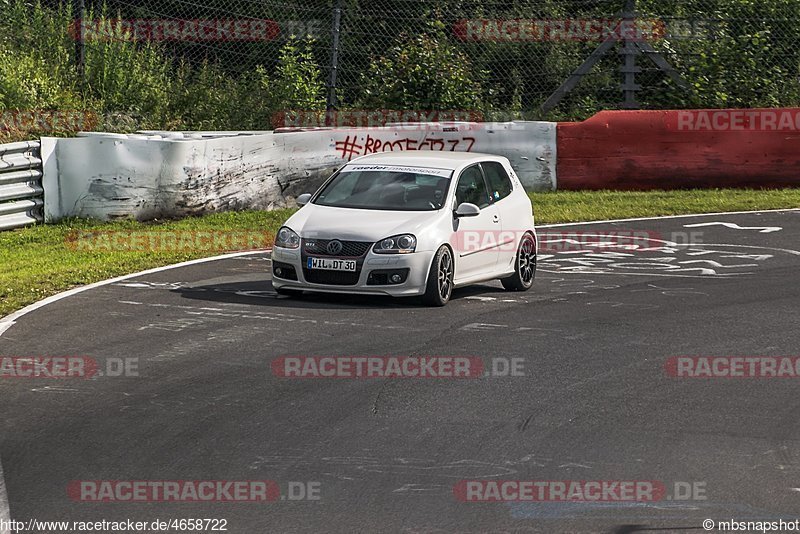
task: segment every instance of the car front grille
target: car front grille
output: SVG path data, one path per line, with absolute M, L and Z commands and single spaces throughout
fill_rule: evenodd
M 351 286 L 357 284 L 360 276 L 361 267 L 359 266 L 356 272 L 337 271 L 317 269 L 303 269 L 303 274 L 307 282 L 311 283 L 332 285 Z
M 328 244 L 334 239 L 304 239 L 303 242 L 304 253 L 322 256 L 332 256 L 346 258 L 356 258 L 364 256 L 373 244 L 372 242 L 354 241 L 339 240 L 342 245 L 341 251 L 335 254 L 328 253 Z
M 336 255 L 328 251 L 328 244 L 335 239 L 302 239 L 302 246 L 301 257 L 303 268 L 303 276 L 308 283 L 344 286 L 352 286 L 358 283 L 363 266 L 364 259 L 369 249 L 374 243 L 370 242 L 341 240 L 337 240 L 342 244 L 341 249 Z M 356 259 L 356 271 L 352 272 L 317 269 L 311 269 L 307 268 L 309 256 L 351 259 Z

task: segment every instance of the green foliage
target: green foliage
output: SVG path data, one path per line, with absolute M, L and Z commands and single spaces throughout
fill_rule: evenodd
M 190 130 L 224 130 L 237 129 L 252 130 L 269 128 L 269 117 L 270 101 L 268 76 L 264 68 L 258 67 L 253 73 L 245 73 L 236 78 L 227 75 L 218 64 L 205 61 L 200 66 L 193 67 L 185 63 L 179 64 L 173 83 L 174 92 L 170 101 L 170 116 L 173 117 L 171 128 Z
M 85 91 L 94 101 L 94 107 L 98 112 L 120 111 L 144 118 L 142 128 L 155 128 L 168 121 L 168 105 L 172 90 L 173 80 L 172 76 L 173 66 L 154 45 L 147 43 L 137 45 L 119 28 L 109 28 L 104 33 L 105 37 L 89 40 L 85 55 Z M 104 23 L 108 18 L 102 15 L 99 20 Z
M 81 110 L 98 116 L 96 128 L 114 131 L 145 129 L 268 129 L 274 112 L 290 110 L 325 110 L 327 62 L 331 43 L 293 37 L 281 45 L 279 41 L 188 43 L 138 41 L 107 24 L 105 37 L 85 42 L 85 75 L 79 78 L 75 60 L 74 15 L 69 1 L 40 4 L 41 0 L 0 0 L 0 110 Z M 518 2 L 445 0 L 382 0 L 378 2 L 344 1 L 337 96 L 341 107 L 365 109 L 474 110 L 500 117 L 575 119 L 586 118 L 601 109 L 618 108 L 621 100 L 618 46 L 605 56 L 555 110 L 544 117 L 538 106 L 597 48 L 598 42 L 559 40 L 461 40 L 453 31 L 457 21 L 483 19 L 510 20 L 590 20 L 617 17 L 623 0 L 522 0 Z M 636 0 L 640 19 L 669 22 L 678 19 L 702 24 L 699 35 L 654 39 L 651 43 L 689 83 L 690 90 L 680 89 L 641 54 L 637 59 L 640 104 L 644 109 L 800 106 L 800 2 L 792 0 Z M 119 3 L 121 13 L 100 6 L 86 17 L 94 22 L 120 18 L 166 16 L 181 7 L 189 13 L 212 6 L 212 13 L 223 13 L 232 0 L 208 0 L 208 5 L 159 0 L 159 10 Z M 329 1 L 311 0 L 301 10 L 278 3 L 251 6 L 241 16 L 291 20 L 313 20 L 325 28 L 332 11 Z M 9 137 L 25 138 L 41 132 L 0 132 L 1 142 Z
M 483 88 L 482 79 L 486 73 L 473 68 L 468 58 L 448 41 L 444 33 L 444 27 L 441 23 L 431 26 L 429 33 L 402 36 L 399 41 L 385 56 L 374 59 L 362 79 L 363 92 L 358 107 L 368 108 L 432 110 L 470 110 L 482 108 L 490 93 Z
M 0 109 L 38 109 L 71 108 L 80 105 L 81 100 L 75 89 L 75 71 L 69 63 L 69 40 L 67 28 L 71 15 L 69 10 L 63 9 L 46 11 L 38 2 L 31 7 L 18 0 L 5 0 L 0 3 L 4 16 L 0 21 Z
M 71 108 L 80 104 L 80 99 L 75 91 L 74 82 L 74 76 L 53 76 L 52 70 L 32 51 L 21 51 L 0 46 L 0 110 L 11 109 L 34 109 Z
M 320 110 L 325 109 L 325 86 L 322 80 L 322 75 L 312 51 L 313 41 L 310 37 L 300 42 L 293 35 L 286 44 L 282 47 L 271 88 L 275 109 Z
M 69 8 L 49 8 L 37 3 L 30 5 L 23 0 L 0 0 L 0 6 L 6 16 L 0 20 L 0 110 L 21 110 L 27 112 L 51 110 L 79 110 L 97 118 L 94 122 L 98 130 L 127 132 L 142 129 L 195 129 L 199 130 L 270 129 L 272 112 L 287 109 L 325 109 L 325 84 L 313 52 L 314 42 L 310 38 L 300 41 L 293 38 L 282 47 L 273 75 L 262 65 L 234 74 L 223 68 L 220 63 L 208 58 L 193 64 L 168 54 L 163 43 L 136 42 L 131 35 L 109 21 L 122 15 L 111 15 L 104 9 L 86 16 L 99 31 L 89 32 L 85 44 L 84 77 L 80 79 L 75 61 L 76 33 Z M 29 130 L 0 132 L 0 141 L 28 138 L 34 134 L 61 135 L 75 133 L 67 130 L 42 132 Z
M 680 17 L 696 21 L 693 30 L 687 29 L 684 36 L 664 39 L 656 46 L 691 86 L 691 91 L 683 91 L 660 75 L 656 78 L 642 77 L 646 88 L 642 95 L 643 106 L 654 108 L 703 108 L 784 107 L 800 105 L 800 61 L 797 48 L 800 31 L 800 3 L 783 0 L 719 0 L 712 3 L 707 0 L 641 0 L 636 8 L 660 17 Z M 643 57 L 640 62 L 647 64 Z

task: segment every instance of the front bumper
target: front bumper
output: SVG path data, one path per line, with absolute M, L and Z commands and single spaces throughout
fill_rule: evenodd
M 334 293 L 403 296 L 418 296 L 424 294 L 429 270 L 435 251 L 422 251 L 409 254 L 376 254 L 370 249 L 359 262 L 359 271 L 356 284 L 333 284 L 313 283 L 307 280 L 304 260 L 299 249 L 287 249 L 276 247 L 272 251 L 273 268 L 272 287 Z M 368 284 L 372 271 L 399 271 L 408 269 L 408 275 L 403 283 L 379 285 Z M 274 265 L 278 263 L 292 266 L 297 280 L 292 280 L 276 275 Z M 318 256 L 335 259 L 329 256 Z

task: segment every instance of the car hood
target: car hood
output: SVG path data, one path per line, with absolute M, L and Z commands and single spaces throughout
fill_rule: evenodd
M 416 233 L 441 216 L 441 211 L 420 212 L 375 210 L 340 208 L 308 204 L 296 213 L 286 222 L 286 226 L 297 232 L 304 238 L 333 238 L 364 241 L 377 241 L 383 238 L 402 233 Z

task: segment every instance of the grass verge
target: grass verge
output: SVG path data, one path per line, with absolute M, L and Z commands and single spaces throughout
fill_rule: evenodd
M 631 192 L 617 191 L 564 191 L 530 194 L 534 207 L 537 224 L 547 224 L 601 220 L 734 211 L 746 211 L 791 208 L 800 208 L 800 189 L 766 189 L 762 190 L 740 189 L 713 189 L 709 190 L 688 190 Z
M 77 286 L 146 269 L 247 248 L 255 248 L 266 243 L 293 211 L 288 209 L 268 212 L 229 212 L 177 220 L 147 222 L 121 221 L 109 223 L 79 219 L 66 220 L 54 225 L 44 225 L 0 233 L 0 317 L 55 293 Z M 800 189 L 766 190 L 695 190 L 636 192 L 590 191 L 565 191 L 531 194 L 538 224 L 671 215 L 800 207 Z M 159 241 L 158 251 L 115 251 L 114 241 L 102 241 L 103 236 L 128 235 L 132 232 L 143 238 L 134 248 L 146 249 L 151 236 L 177 235 L 176 242 Z M 208 232 L 224 237 L 223 241 L 201 241 L 198 232 Z M 103 232 L 91 237 L 90 247 L 82 247 L 75 237 L 88 235 L 94 232 Z M 211 242 L 211 246 L 197 247 L 192 244 Z M 181 236 L 193 236 L 191 241 L 182 241 Z

